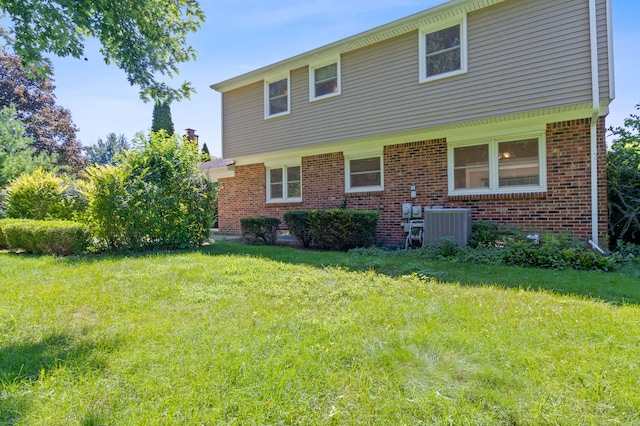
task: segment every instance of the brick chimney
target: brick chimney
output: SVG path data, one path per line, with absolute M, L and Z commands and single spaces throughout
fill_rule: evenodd
M 188 141 L 193 142 L 194 140 L 197 144 L 198 140 L 198 135 L 196 134 L 194 129 L 188 128 L 186 129 L 185 129 L 187 133 L 187 137 Z

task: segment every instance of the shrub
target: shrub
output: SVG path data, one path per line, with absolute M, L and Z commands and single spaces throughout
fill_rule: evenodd
M 473 239 L 474 243 L 465 248 L 459 248 L 442 239 L 438 244 L 425 246 L 417 251 L 418 255 L 434 259 L 461 262 L 499 265 L 499 264 L 516 266 L 558 269 L 598 270 L 611 271 L 624 262 L 630 263 L 634 261 L 635 257 L 632 250 L 620 254 L 616 253 L 606 256 L 597 253 L 570 233 L 558 234 L 553 234 L 549 232 L 542 232 L 534 236 L 522 229 L 501 225 L 486 221 L 475 221 L 474 226 L 474 233 L 479 232 L 480 235 L 474 235 Z
M 276 242 L 277 234 L 280 224 L 280 220 L 277 218 L 273 218 L 261 216 L 259 217 L 249 217 L 241 219 L 241 230 L 244 237 L 255 242 L 261 242 L 267 245 L 274 245 Z
M 71 220 L 77 218 L 87 206 L 86 199 L 84 195 L 73 182 L 65 180 L 43 169 L 38 169 L 32 173 L 22 175 L 10 182 L 6 190 L 6 216 L 10 218 L 18 218 L 39 220 L 52 219 Z
M 89 204 L 88 215 L 95 237 L 109 248 L 136 247 L 137 241 L 143 238 L 144 233 L 139 227 L 139 217 L 143 212 L 139 209 L 131 208 L 133 195 L 129 194 L 126 187 L 127 172 L 124 166 L 90 166 L 86 172 L 90 183 L 88 187 Z
M 609 232 L 611 247 L 616 247 L 619 241 L 640 244 L 640 116 L 632 113 L 624 122 L 624 127 L 609 128 L 609 130 L 614 139 L 607 153 L 607 183 L 609 215 Z M 636 105 L 636 109 L 640 111 L 640 105 Z
M 344 251 L 358 247 L 365 247 L 373 245 L 375 241 L 375 232 L 379 215 L 378 211 L 364 211 L 341 209 L 332 209 L 328 210 L 315 210 L 310 212 L 310 233 L 314 240 L 323 248 L 333 250 L 339 250 Z
M 508 245 L 504 250 L 504 263 L 508 265 L 557 269 L 598 270 L 614 270 L 617 266 L 613 260 L 592 251 L 583 247 L 563 247 L 557 244 L 540 243 L 536 243 L 532 241 L 515 241 Z
M 88 173 L 92 189 L 89 193 L 89 217 L 95 229 L 96 237 L 111 248 L 137 249 L 150 247 L 173 248 L 187 247 L 201 244 L 208 236 L 211 223 L 214 193 L 212 185 L 197 168 L 197 153 L 180 138 L 168 135 L 163 131 L 152 133 L 148 138 L 138 135 L 135 148 L 127 153 L 119 166 L 98 166 L 89 168 Z
M 474 220 L 472 223 L 472 237 L 468 244 L 473 248 L 498 246 L 504 244 L 505 239 L 510 237 L 514 239 L 521 239 L 525 238 L 525 233 L 523 230 L 494 222 L 483 220 Z
M 0 219 L 4 218 L 6 215 L 6 194 L 5 190 L 1 189 L 0 190 Z
M 76 222 L 57 220 L 46 221 L 32 220 L 21 220 L 8 223 L 1 226 L 9 249 L 22 249 L 29 253 L 62 255 L 81 254 L 87 249 L 91 241 L 91 235 L 87 225 Z
M 308 248 L 313 240 L 310 230 L 310 211 L 289 211 L 284 214 L 284 220 L 291 235 L 292 235 L 302 244 L 304 248 Z
M 22 222 L 25 219 L 10 219 L 4 218 L 6 219 L 0 219 L 0 249 L 5 249 L 9 248 L 4 231 L 4 228 L 9 225 Z

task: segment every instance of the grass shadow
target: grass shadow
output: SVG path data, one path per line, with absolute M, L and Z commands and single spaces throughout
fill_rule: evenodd
M 30 398 L 31 392 L 25 392 L 23 387 L 28 386 L 62 368 L 70 369 L 79 375 L 91 370 L 101 369 L 102 365 L 92 356 L 95 347 L 93 343 L 79 342 L 71 336 L 62 334 L 53 334 L 35 342 L 9 345 L 0 347 L 0 384 L 3 390 L 0 400 L 0 424 L 13 424 L 19 421 L 31 405 Z
M 203 247 L 197 251 L 209 255 L 232 255 L 255 256 L 286 263 L 309 265 L 315 267 L 338 266 L 355 271 L 370 271 L 394 277 L 404 275 L 415 274 L 447 283 L 474 286 L 484 286 L 493 285 L 504 288 L 523 289 L 534 291 L 545 291 L 599 300 L 617 305 L 630 304 L 640 304 L 640 269 L 638 265 L 626 267 L 614 272 L 545 269 L 457 262 L 431 259 L 412 254 L 380 251 L 376 253 L 364 255 L 360 254 L 309 250 L 287 247 L 272 247 L 246 245 L 235 242 L 225 242 Z
M 557 270 L 457 262 L 424 258 L 417 253 L 375 251 L 366 255 L 341 252 L 304 249 L 287 246 L 271 246 L 249 245 L 233 240 L 228 241 L 218 241 L 198 248 L 175 250 L 157 250 L 100 254 L 87 256 L 73 256 L 62 260 L 69 263 L 98 262 L 105 260 L 167 256 L 195 252 L 212 256 L 223 256 L 230 255 L 258 257 L 280 262 L 322 268 L 329 266 L 337 266 L 354 271 L 370 271 L 394 277 L 413 273 L 434 278 L 441 282 L 477 286 L 494 285 L 505 288 L 522 288 L 533 291 L 543 290 L 563 294 L 600 300 L 618 305 L 627 304 L 640 304 L 640 266 L 630 266 L 614 272 L 563 270 Z

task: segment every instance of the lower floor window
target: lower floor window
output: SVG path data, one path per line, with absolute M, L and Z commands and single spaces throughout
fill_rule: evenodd
M 374 156 L 365 158 L 347 159 L 346 166 L 347 171 L 346 176 L 346 192 L 373 191 L 383 190 L 383 181 L 382 156 Z
M 278 202 L 301 201 L 301 167 L 297 165 L 295 166 L 285 166 L 277 168 L 267 168 L 267 201 Z
M 543 160 L 544 152 L 542 138 L 529 138 L 505 141 L 495 141 L 464 146 L 450 147 L 450 188 L 451 192 L 467 193 L 520 192 L 543 189 L 544 174 L 543 169 Z

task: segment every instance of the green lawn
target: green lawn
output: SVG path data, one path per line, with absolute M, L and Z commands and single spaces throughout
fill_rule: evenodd
M 428 261 L 412 256 L 375 256 L 307 251 L 276 247 L 251 247 L 229 242 L 218 242 L 201 250 L 143 255 L 72 258 L 0 254 L 0 424 L 48 425 L 351 424 L 438 424 L 573 425 L 640 424 L 640 272 L 632 267 L 618 273 L 534 270 Z

